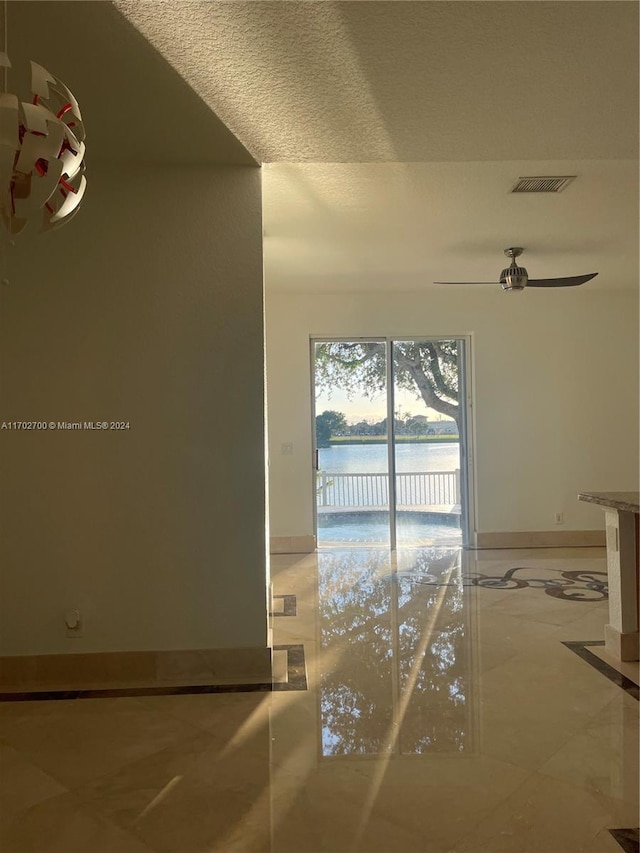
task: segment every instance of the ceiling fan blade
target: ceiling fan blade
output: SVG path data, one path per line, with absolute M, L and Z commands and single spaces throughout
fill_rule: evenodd
M 578 276 L 547 279 L 529 279 L 526 287 L 567 287 L 581 285 L 597 276 L 599 273 L 594 273 Z
M 498 285 L 501 283 L 498 281 L 434 281 L 433 284 L 489 284 Z

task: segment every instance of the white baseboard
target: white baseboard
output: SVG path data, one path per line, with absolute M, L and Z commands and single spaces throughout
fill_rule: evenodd
M 606 543 L 604 530 L 551 530 L 547 531 L 485 532 L 477 532 L 475 549 L 540 548 L 569 547 L 605 547 Z
M 291 537 L 271 537 L 270 542 L 270 554 L 276 554 L 311 553 L 315 551 L 317 545 L 315 536 L 293 536 Z
M 271 675 L 271 649 L 267 647 L 248 647 L 243 648 L 117 652 L 1 657 L 0 662 L 0 686 L 6 690 L 79 689 L 178 685 L 186 683 L 222 684 L 226 685 L 269 682 Z

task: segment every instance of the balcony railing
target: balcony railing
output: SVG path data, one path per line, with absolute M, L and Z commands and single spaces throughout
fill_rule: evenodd
M 317 504 L 319 509 L 326 508 L 352 509 L 357 510 L 389 507 L 389 475 L 384 473 L 334 473 L 322 471 L 317 473 Z M 454 471 L 438 472 L 413 472 L 396 474 L 396 503 L 399 509 L 426 509 L 434 507 L 452 507 L 460 504 L 460 469 Z

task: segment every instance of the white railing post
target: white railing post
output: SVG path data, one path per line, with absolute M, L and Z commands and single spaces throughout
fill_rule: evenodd
M 319 490 L 320 500 L 320 505 L 323 506 L 327 505 L 327 497 L 326 493 L 328 482 L 327 474 L 321 473 L 319 474 L 320 482 Z
M 461 503 L 461 484 L 460 475 L 461 473 L 459 468 L 455 468 L 455 487 L 454 502 L 456 505 Z

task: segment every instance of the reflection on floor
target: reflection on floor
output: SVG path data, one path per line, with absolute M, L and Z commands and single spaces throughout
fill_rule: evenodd
M 264 693 L 185 695 L 0 703 L 0 847 L 4 852 L 161 853 L 519 853 L 620 853 L 638 842 L 638 700 L 574 650 L 601 639 L 607 612 L 604 551 L 576 550 L 460 553 L 456 548 L 389 551 L 358 548 L 272 558 L 274 644 L 305 649 L 296 664 L 297 689 Z M 627 668 L 627 682 L 638 674 Z

